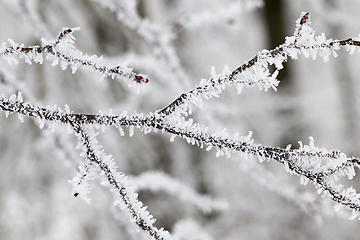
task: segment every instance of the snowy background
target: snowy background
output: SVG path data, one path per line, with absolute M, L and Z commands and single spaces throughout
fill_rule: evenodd
M 1 94 L 8 96 L 24 88 L 40 106 L 55 105 L 62 107 L 66 104 L 75 112 L 96 113 L 100 112 L 118 114 L 125 110 L 131 113 L 148 113 L 164 107 L 182 93 L 194 88 L 202 79 L 211 77 L 211 66 L 220 74 L 226 65 L 233 70 L 263 49 L 272 49 L 284 42 L 285 36 L 291 36 L 301 12 L 310 12 L 313 27 L 317 35 L 324 32 L 328 38 L 345 39 L 358 36 L 360 32 L 360 1 L 350 0 L 279 0 L 260 1 L 254 0 L 198 1 L 180 0 L 125 1 L 55 0 L 0 0 L 0 44 L 10 38 L 27 46 L 40 45 L 42 36 L 49 40 L 55 39 L 63 27 L 80 27 L 80 31 L 74 32 L 76 48 L 87 54 L 103 55 L 106 62 L 115 65 L 126 62 L 137 72 L 148 75 L 151 81 L 136 88 L 128 86 L 128 82 L 109 78 L 99 81 L 98 74 L 80 69 L 73 75 L 70 68 L 63 72 L 59 66 L 53 67 L 50 62 L 29 65 L 20 59 L 18 65 L 10 65 L 4 60 L 0 60 Z M 215 151 L 206 151 L 177 138 L 171 143 L 169 134 L 151 133 L 146 135 L 136 129 L 134 136 L 120 136 L 117 129 L 109 128 L 99 135 L 99 140 L 108 154 L 112 154 L 119 168 L 138 189 L 140 199 L 157 220 L 156 227 L 163 227 L 181 239 L 355 239 L 359 232 L 360 221 L 351 221 L 347 212 L 335 212 L 331 201 L 320 197 L 312 185 L 302 186 L 297 178 L 285 172 L 283 166 L 275 162 L 263 163 L 234 154 L 231 158 L 215 157 Z M 72 185 L 67 182 L 76 175 L 80 159 L 75 137 L 65 134 L 67 152 L 59 151 L 61 143 L 50 130 L 41 130 L 34 119 L 26 119 L 22 124 L 15 115 L 8 118 L 0 114 L 0 239 L 150 239 L 142 233 L 137 233 L 126 212 L 112 207 L 113 199 L 107 188 L 100 185 L 101 177 L 92 183 L 91 203 L 87 204 L 71 194 Z M 231 133 L 246 135 L 251 131 L 256 142 L 264 145 L 286 147 L 289 143 L 298 148 L 298 140 L 307 143 L 312 135 L 317 146 L 342 151 L 348 155 L 360 156 L 359 118 L 360 108 L 359 53 L 340 52 L 326 63 L 321 58 L 314 60 L 302 56 L 296 61 L 289 61 L 281 73 L 278 91 L 260 91 L 256 88 L 244 89 L 241 95 L 236 94 L 236 89 L 228 87 L 220 97 L 205 101 L 202 108 L 193 110 L 193 118 L 215 132 L 225 128 Z M 156 188 L 164 179 L 169 183 L 167 191 Z M 191 202 L 192 191 L 202 195 L 204 203 L 197 199 Z M 55 125 L 55 133 L 66 133 L 66 127 Z M 351 184 L 360 190 L 359 178 L 355 177 Z M 210 210 L 204 211 L 203 206 L 208 200 Z M 160 177 L 148 181 L 147 174 Z M 123 7 L 116 10 L 116 1 Z M 174 182 L 166 180 L 169 175 Z

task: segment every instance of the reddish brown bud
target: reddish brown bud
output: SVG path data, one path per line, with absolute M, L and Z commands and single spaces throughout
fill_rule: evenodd
M 306 13 L 301 19 L 300 21 L 300 25 L 302 25 L 308 21 L 310 16 L 310 13 Z
M 135 77 L 135 81 L 138 83 L 148 83 L 149 81 L 149 79 L 144 77 L 140 75 L 136 75 Z
M 65 34 L 68 34 L 72 32 L 72 29 L 66 29 L 62 32 Z

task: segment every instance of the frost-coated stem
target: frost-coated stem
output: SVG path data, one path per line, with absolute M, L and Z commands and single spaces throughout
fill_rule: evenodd
M 0 108 L 5 111 L 20 113 L 30 116 L 44 119 L 48 121 L 61 122 L 65 124 L 78 124 L 113 125 L 119 127 L 124 126 L 141 128 L 145 131 L 158 130 L 165 132 L 184 138 L 190 143 L 208 146 L 208 149 L 217 148 L 220 154 L 234 152 L 239 152 L 258 157 L 261 161 L 266 160 L 274 160 L 285 165 L 287 171 L 298 176 L 301 176 L 312 182 L 327 195 L 336 202 L 353 210 L 360 211 L 360 203 L 346 196 L 346 195 L 338 185 L 332 186 L 333 181 L 332 177 L 338 175 L 347 176 L 351 179 L 354 174 L 354 167 L 360 167 L 360 160 L 357 158 L 346 158 L 345 154 L 338 151 L 329 151 L 306 146 L 299 149 L 287 149 L 264 146 L 258 144 L 254 144 L 250 137 L 242 137 L 237 139 L 207 134 L 200 126 L 195 124 L 188 127 L 175 127 L 164 121 L 163 115 L 157 114 L 152 114 L 148 116 L 144 116 L 140 114 L 128 116 L 126 115 L 99 115 L 66 113 L 65 111 L 54 110 L 52 111 L 34 106 L 24 102 L 2 99 L 0 102 Z M 316 166 L 316 159 L 326 159 L 335 163 L 328 166 Z M 306 160 L 310 163 L 305 164 Z
M 234 70 L 230 73 L 226 69 L 221 77 L 213 78 L 190 91 L 182 94 L 167 106 L 159 111 L 161 114 L 169 115 L 179 109 L 181 113 L 187 112 L 187 104 L 190 103 L 197 105 L 201 98 L 208 99 L 221 93 L 226 84 L 231 85 L 236 84 L 239 88 L 239 94 L 244 86 L 251 87 L 258 85 L 260 89 L 268 90 L 271 86 L 274 90 L 279 83 L 276 81 L 277 71 L 271 77 L 268 69 L 268 65 L 274 65 L 278 71 L 283 68 L 282 63 L 287 61 L 288 57 L 294 59 L 298 59 L 297 55 L 302 53 L 307 57 L 311 56 L 314 60 L 318 54 L 326 61 L 329 59 L 329 55 L 333 54 L 335 58 L 337 55 L 335 51 L 343 47 L 351 53 L 355 52 L 355 47 L 360 47 L 360 42 L 351 38 L 344 40 L 326 40 L 325 35 L 323 34 L 315 38 L 314 33 L 310 26 L 310 13 L 305 13 L 297 22 L 297 26 L 293 37 L 287 37 L 286 42 L 278 47 L 270 51 L 264 49 L 251 59 Z M 261 75 L 257 77 L 253 75 Z
M 309 145 L 300 144 L 298 149 L 272 147 L 257 144 L 251 139 L 251 135 L 240 137 L 235 134 L 232 138 L 226 131 L 212 134 L 207 133 L 207 129 L 190 119 L 186 120 L 183 115 L 191 114 L 190 103 L 200 107 L 203 99 L 208 99 L 214 96 L 218 97 L 226 85 L 236 85 L 240 92 L 243 87 L 251 87 L 257 85 L 261 90 L 276 89 L 278 82 L 276 78 L 277 70 L 281 70 L 283 62 L 289 58 L 296 59 L 299 54 L 315 59 L 318 54 L 327 61 L 330 55 L 336 56 L 336 51 L 343 47 L 352 53 L 360 44 L 357 39 L 336 40 L 326 39 L 323 34 L 317 37 L 310 26 L 310 13 L 304 13 L 298 20 L 294 35 L 287 38 L 284 44 L 271 51 L 265 50 L 260 52 L 253 58 L 231 72 L 227 69 L 219 76 L 215 74 L 210 80 L 205 80 L 192 90 L 181 95 L 174 101 L 162 109 L 148 114 L 137 114 L 129 115 L 125 112 L 119 115 L 88 114 L 72 113 L 67 106 L 64 111 L 56 107 L 43 108 L 23 101 L 21 94 L 0 99 L 0 109 L 5 111 L 6 117 L 11 113 L 37 118 L 42 128 L 45 121 L 70 125 L 78 138 L 87 163 L 81 168 L 79 173 L 72 181 L 76 188 L 91 179 L 94 164 L 100 169 L 100 173 L 106 176 L 108 182 L 119 195 L 123 204 L 130 212 L 139 228 L 147 232 L 156 239 L 165 239 L 169 237 L 168 233 L 154 227 L 152 218 L 137 199 L 135 193 L 128 187 L 125 175 L 119 172 L 112 158 L 101 151 L 96 139 L 96 133 L 92 131 L 94 127 L 110 125 L 117 127 L 123 136 L 122 127 L 129 127 L 131 136 L 135 127 L 145 132 L 158 131 L 171 134 L 171 140 L 177 136 L 185 139 L 190 144 L 196 144 L 201 147 L 207 146 L 207 150 L 217 149 L 216 156 L 229 155 L 234 152 L 239 152 L 246 156 L 256 156 L 261 162 L 265 160 L 273 160 L 283 164 L 287 172 L 299 176 L 301 184 L 313 183 L 318 190 L 338 204 L 353 211 L 354 218 L 360 215 L 360 196 L 353 187 L 346 188 L 337 182 L 339 178 L 345 176 L 351 180 L 355 174 L 355 167 L 360 168 L 360 159 L 353 157 L 349 157 L 338 151 L 330 151 L 316 147 L 311 137 Z M 9 54 L 13 51 L 35 53 L 43 51 L 44 47 L 36 47 L 29 49 L 14 46 L 9 48 Z M 59 45 L 68 33 L 65 29 L 51 45 L 53 49 Z M 268 68 L 272 64 L 278 69 L 271 75 Z M 75 195 L 81 193 L 75 191 Z
M 135 192 L 131 191 L 124 174 L 118 171 L 116 166 L 111 158 L 103 153 L 97 150 L 94 141 L 97 142 L 95 138 L 97 136 L 90 136 L 92 133 L 86 130 L 82 125 L 73 124 L 74 130 L 79 139 L 80 140 L 86 154 L 85 159 L 92 164 L 98 166 L 102 174 L 104 174 L 108 182 L 114 191 L 119 194 L 122 201 L 122 206 L 127 208 L 138 227 L 157 240 L 161 240 L 172 239 L 168 232 L 153 226 L 154 219 L 146 210 L 142 203 L 137 200 L 137 195 Z M 74 193 L 75 197 L 78 193 Z
M 13 40 L 9 39 L 10 46 L 6 46 L 6 42 L 2 44 L 0 50 L 0 55 L 10 63 L 17 63 L 17 61 L 13 55 L 18 55 L 25 60 L 28 64 L 32 64 L 32 61 L 42 64 L 43 60 L 43 55 L 45 55 L 47 59 L 51 60 L 54 67 L 60 63 L 62 69 L 65 70 L 69 64 L 72 69 L 72 74 L 77 71 L 78 66 L 100 73 L 102 77 L 113 77 L 111 78 L 120 77 L 128 78 L 136 83 L 148 83 L 149 79 L 145 75 L 134 73 L 130 67 L 118 65 L 119 66 L 108 66 L 102 63 L 102 56 L 98 57 L 95 55 L 91 56 L 85 55 L 74 47 L 73 44 L 75 39 L 72 35 L 73 32 L 79 30 L 79 28 L 64 28 L 59 34 L 55 41 L 49 41 L 42 39 L 43 43 L 42 46 L 32 46 L 26 47 L 22 44 L 16 44 Z

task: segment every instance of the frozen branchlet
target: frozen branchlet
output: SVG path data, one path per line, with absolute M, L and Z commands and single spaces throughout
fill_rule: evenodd
M 23 15 L 27 20 L 27 21 L 31 26 L 34 31 L 35 35 L 38 37 L 45 37 L 50 38 L 51 35 L 45 24 L 41 21 L 41 19 L 39 15 L 30 5 L 26 0 L 18 0 L 18 4 Z
M 190 239 L 207 240 L 211 240 L 213 239 L 208 232 L 207 232 L 196 222 L 192 220 L 184 220 L 177 222 L 174 228 L 174 233 L 175 239 L 181 240 Z
M 321 56 L 326 62 L 332 54 L 336 58 L 336 51 L 343 47 L 351 53 L 355 51 L 356 47 L 360 47 L 360 41 L 356 41 L 351 38 L 344 40 L 338 40 L 326 39 L 324 33 L 315 38 L 315 33 L 311 26 L 310 17 L 310 13 L 302 13 L 302 17 L 298 19 L 295 31 L 294 36 L 286 38 L 286 42 L 273 50 L 263 50 L 250 60 L 237 68 L 230 73 L 201 82 L 199 86 L 188 92 L 181 95 L 166 107 L 160 110 L 160 113 L 165 115 L 176 114 L 186 114 L 191 103 L 197 105 L 201 98 L 207 99 L 218 96 L 225 88 L 226 85 L 236 85 L 239 93 L 241 93 L 243 87 L 251 87 L 258 86 L 260 90 L 266 91 L 271 88 L 275 90 L 279 83 L 276 78 L 278 73 L 283 67 L 282 63 L 287 61 L 288 57 L 296 60 L 299 54 L 304 54 L 305 57 L 311 57 L 315 60 L 317 55 Z M 274 65 L 276 69 L 275 73 L 270 74 L 269 65 Z
M 207 25 L 216 25 L 220 24 L 225 25 L 231 25 L 235 24 L 236 20 L 235 19 L 244 12 L 251 11 L 256 8 L 262 7 L 264 3 L 260 0 L 256 0 L 254 1 L 247 1 L 239 2 L 241 1 L 234 2 L 222 7 L 217 9 L 217 11 L 205 11 L 200 13 L 187 15 L 178 19 L 175 23 L 173 28 L 176 32 L 184 29 L 197 29 L 203 27 Z
M 73 75 L 77 70 L 79 66 L 86 70 L 98 72 L 102 77 L 121 78 L 129 79 L 136 83 L 148 83 L 149 79 L 146 75 L 134 73 L 131 68 L 127 67 L 126 65 L 110 66 L 104 64 L 103 57 L 99 57 L 95 55 L 90 56 L 82 53 L 81 51 L 77 50 L 73 44 L 75 39 L 72 33 L 79 30 L 79 28 L 64 28 L 54 41 L 49 41 L 42 38 L 42 46 L 32 46 L 26 47 L 22 44 L 15 43 L 12 39 L 8 40 L 9 44 L 3 43 L 0 48 L 0 55 L 11 64 L 12 63 L 18 63 L 14 56 L 17 55 L 21 58 L 24 58 L 25 62 L 29 64 L 33 62 L 42 64 L 44 57 L 52 62 L 52 66 L 60 65 L 63 71 L 69 66 L 71 68 Z
M 205 195 L 201 195 L 197 193 L 191 188 L 183 184 L 179 181 L 163 173 L 159 172 L 148 172 L 137 176 L 131 177 L 129 181 L 134 184 L 137 190 L 149 190 L 154 192 L 163 191 L 169 194 L 176 196 L 185 202 L 191 203 L 204 212 L 204 213 L 208 213 L 212 211 L 221 211 L 226 210 L 228 206 L 225 202 L 213 199 Z
M 300 147 L 296 149 L 289 147 L 284 148 L 265 146 L 255 143 L 251 132 L 246 136 L 231 134 L 226 130 L 209 134 L 208 128 L 201 125 L 189 117 L 192 113 L 192 107 L 202 107 L 203 101 L 215 97 L 219 97 L 226 86 L 236 86 L 239 94 L 244 87 L 258 86 L 259 90 L 276 89 L 279 83 L 276 77 L 289 57 L 296 60 L 300 54 L 315 59 L 318 55 L 327 61 L 331 55 L 336 56 L 337 49 L 344 48 L 352 53 L 360 46 L 359 39 L 334 40 L 326 38 L 324 34 L 317 36 L 312 28 L 309 13 L 303 13 L 297 21 L 294 35 L 286 38 L 285 43 L 272 50 L 262 50 L 250 60 L 231 71 L 226 66 L 220 75 L 216 73 L 215 68 L 211 69 L 211 78 L 202 80 L 194 89 L 183 93 L 172 102 L 163 108 L 147 114 L 140 113 L 132 114 L 125 112 L 121 114 L 85 114 L 72 112 L 67 105 L 63 110 L 56 106 L 46 108 L 24 101 L 22 93 L 0 98 L 0 109 L 7 116 L 15 112 L 23 122 L 23 116 L 37 118 L 40 128 L 50 123 L 69 125 L 78 140 L 78 147 L 84 160 L 80 166 L 78 174 L 70 181 L 73 186 L 73 195 L 78 196 L 89 202 L 89 181 L 99 175 L 105 179 L 104 183 L 114 192 L 118 199 L 115 204 L 128 210 L 137 226 L 155 239 L 172 239 L 166 230 L 156 228 L 154 224 L 155 220 L 138 199 L 134 187 L 128 182 L 127 178 L 118 168 L 112 156 L 106 154 L 97 139 L 99 126 L 116 126 L 121 136 L 125 134 L 123 128 L 129 128 L 129 135 L 133 136 L 135 127 L 146 134 L 155 131 L 171 134 L 171 141 L 176 137 L 185 139 L 187 143 L 211 150 L 216 149 L 216 156 L 230 156 L 235 153 L 256 157 L 260 162 L 273 160 L 284 165 L 286 171 L 299 177 L 301 184 L 313 183 L 319 193 L 353 212 L 352 218 L 357 218 L 360 214 L 360 196 L 353 187 L 346 188 L 337 181 L 342 177 L 353 178 L 355 174 L 355 168 L 360 168 L 360 158 L 348 157 L 340 151 L 330 151 L 316 146 L 312 137 L 307 145 L 299 143 Z M 146 77 L 134 73 L 125 66 L 105 67 L 99 58 L 86 56 L 74 48 L 73 29 L 65 28 L 53 42 L 43 40 L 43 46 L 25 47 L 9 40 L 10 47 L 3 43 L 0 53 L 9 63 L 17 62 L 13 55 L 23 57 L 27 63 L 42 62 L 44 56 L 55 64 L 59 64 L 65 69 L 69 64 L 74 73 L 79 65 L 113 77 L 119 76 L 129 78 L 139 83 L 148 81 Z M 206 211 L 222 208 L 214 200 L 199 195 L 185 187 L 175 180 L 163 174 L 139 175 L 131 180 L 141 188 L 151 189 L 155 191 L 162 190 L 172 194 L 181 193 L 179 197 L 196 205 Z M 286 187 L 285 194 L 293 193 L 292 188 Z M 274 65 L 276 70 L 270 74 L 269 65 Z M 297 204 L 302 205 L 296 197 L 290 197 Z M 128 3 L 127 8 L 132 9 L 132 5 Z M 136 24 L 128 21 L 127 25 Z M 302 196 L 305 202 L 307 196 Z M 57 126 L 53 124 L 54 131 Z
M 166 63 L 167 67 L 165 70 L 168 70 L 171 74 L 172 78 L 174 78 L 176 86 L 182 89 L 190 89 L 192 85 L 191 85 L 189 80 L 180 63 L 179 57 L 177 55 L 174 46 L 172 45 L 172 41 L 175 35 L 170 26 L 160 25 L 151 21 L 148 19 L 142 19 L 138 14 L 136 7 L 136 1 L 100 0 L 93 0 L 99 3 L 102 7 L 106 8 L 115 13 L 119 21 L 120 22 L 129 28 L 136 31 L 149 45 L 153 52 L 162 62 Z
M 160 240 L 172 239 L 170 235 L 166 230 L 156 228 L 153 224 L 155 220 L 152 215 L 150 215 L 146 208 L 138 199 L 133 187 L 128 183 L 127 178 L 123 173 L 119 172 L 112 156 L 106 155 L 103 149 L 98 143 L 96 137 L 98 133 L 93 130 L 91 126 L 81 126 L 74 124 L 74 130 L 79 140 L 82 151 L 82 155 L 86 161 L 85 167 L 81 168 L 79 173 L 71 182 L 74 188 L 73 190 L 74 196 L 82 196 L 87 202 L 89 200 L 86 194 L 88 193 L 88 186 L 87 181 L 91 180 L 93 171 L 99 171 L 101 176 L 105 176 L 108 185 L 111 189 L 111 191 L 117 193 L 120 201 L 116 201 L 114 204 L 122 208 L 127 208 L 138 227 L 146 232 L 155 239 Z

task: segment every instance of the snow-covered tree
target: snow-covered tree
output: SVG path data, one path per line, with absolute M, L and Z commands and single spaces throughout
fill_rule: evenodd
M 0 106 L 1 192 L 0 236 L 4 239 L 234 239 L 352 239 L 358 232 L 358 221 L 360 214 L 360 200 L 356 172 L 360 164 L 359 154 L 358 89 L 357 77 L 360 46 L 358 1 L 285 1 L 237 0 L 215 1 L 167 1 L 105 0 L 57 1 L 19 0 L 15 1 L 0 1 L 0 61 L 1 93 Z M 281 7 L 281 26 L 286 33 L 279 44 L 271 38 L 279 33 L 270 27 L 277 23 L 271 18 L 280 16 L 271 6 Z

